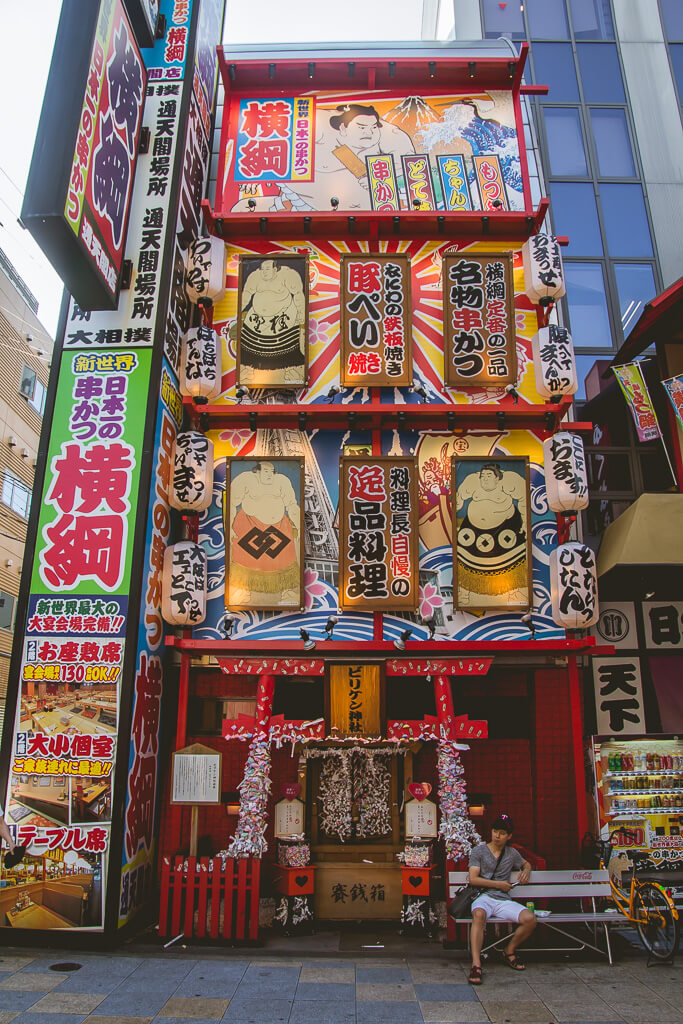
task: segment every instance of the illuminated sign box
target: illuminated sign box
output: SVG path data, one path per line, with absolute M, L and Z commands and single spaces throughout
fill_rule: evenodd
M 74 0 L 64 0 L 22 211 L 22 219 L 79 305 L 87 310 L 116 308 L 146 90 L 147 74 L 135 37 L 121 0 L 104 0 L 85 5 Z

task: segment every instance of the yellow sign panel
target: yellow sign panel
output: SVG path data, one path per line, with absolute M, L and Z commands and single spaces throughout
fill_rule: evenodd
M 378 665 L 332 665 L 330 669 L 330 690 L 331 728 L 337 730 L 339 735 L 348 736 L 360 735 L 367 736 L 380 736 L 380 670 Z

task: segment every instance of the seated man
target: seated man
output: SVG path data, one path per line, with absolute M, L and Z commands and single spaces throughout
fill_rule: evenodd
M 512 820 L 502 813 L 492 824 L 491 842 L 478 844 L 471 852 L 469 863 L 469 882 L 473 886 L 482 888 L 482 894 L 475 899 L 472 905 L 471 949 L 472 965 L 468 980 L 472 985 L 482 984 L 481 951 L 487 920 L 516 923 L 518 927 L 512 935 L 503 952 L 504 961 L 514 970 L 525 970 L 524 966 L 515 954 L 515 950 L 533 931 L 536 926 L 536 915 L 523 905 L 512 900 L 509 894 L 514 884 L 526 884 L 530 879 L 531 866 L 517 850 L 507 845 L 512 836 L 513 826 Z M 520 870 L 518 883 L 511 883 L 510 878 L 512 870 Z

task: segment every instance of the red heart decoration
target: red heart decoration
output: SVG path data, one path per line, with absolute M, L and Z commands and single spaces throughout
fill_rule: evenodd
M 283 797 L 290 801 L 296 799 L 300 792 L 301 788 L 300 783 L 286 783 L 282 785 Z
M 420 802 L 430 795 L 432 788 L 431 784 L 425 782 L 423 783 L 412 783 L 408 785 L 409 792 L 414 798 Z

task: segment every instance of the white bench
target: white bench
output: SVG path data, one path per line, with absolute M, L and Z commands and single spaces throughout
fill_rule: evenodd
M 546 947 L 557 951 L 580 950 L 590 948 L 606 956 L 611 966 L 613 962 L 608 926 L 621 918 L 620 913 L 597 911 L 596 900 L 600 897 L 611 897 L 611 891 L 608 871 L 604 869 L 576 870 L 552 871 L 532 870 L 529 884 L 516 886 L 509 895 L 517 902 L 533 901 L 538 911 L 538 900 L 589 900 L 590 910 L 571 913 L 563 909 L 555 911 L 550 906 L 551 916 L 538 918 L 538 923 L 572 940 L 576 944 L 570 947 Z M 448 871 L 448 900 L 452 899 L 460 887 L 469 881 L 468 872 Z M 561 924 L 585 925 L 593 938 L 591 942 L 560 927 Z M 507 941 L 508 933 L 483 947 L 483 952 Z M 601 925 L 604 930 L 605 950 L 598 946 L 598 929 Z M 468 926 L 468 947 L 471 922 L 471 916 L 457 919 L 456 923 Z M 516 882 L 519 872 L 512 872 L 511 880 Z M 488 891 L 482 887 L 482 894 Z M 525 943 L 524 948 L 532 949 Z

